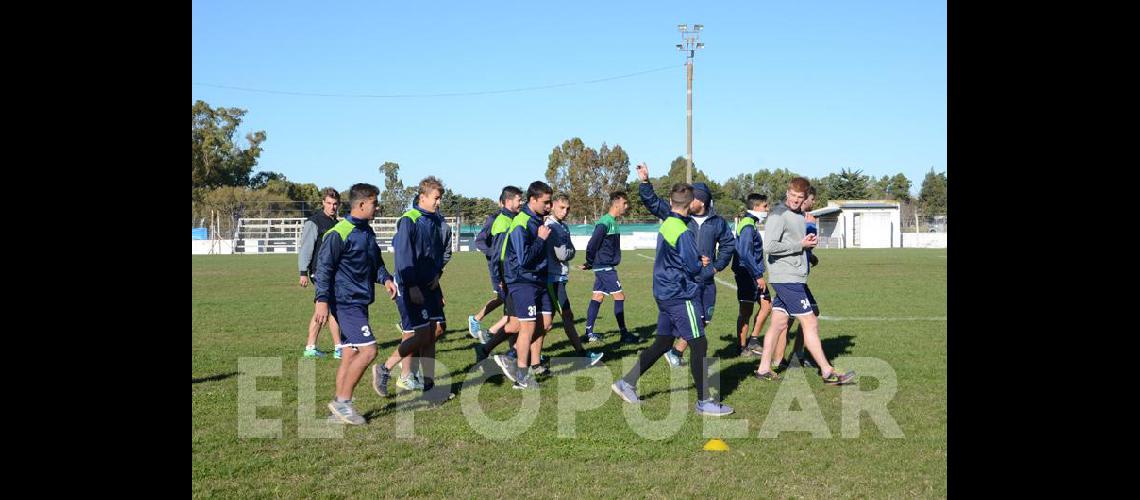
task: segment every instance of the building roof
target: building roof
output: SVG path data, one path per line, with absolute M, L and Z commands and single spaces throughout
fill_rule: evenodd
M 882 208 L 899 209 L 901 205 L 897 202 L 872 200 L 833 200 L 829 202 L 829 208 L 835 206 L 845 209 L 868 208 Z
M 814 210 L 809 212 L 812 215 L 818 217 L 831 214 L 840 212 L 842 208 L 832 206 Z

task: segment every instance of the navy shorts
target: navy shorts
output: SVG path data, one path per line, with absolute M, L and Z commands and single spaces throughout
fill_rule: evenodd
M 548 293 L 551 298 L 552 303 L 554 307 L 554 311 L 562 314 L 565 312 L 571 312 L 571 307 L 570 302 L 566 292 L 567 282 L 556 282 L 554 283 L 549 283 L 547 287 Z
M 701 308 L 700 300 L 670 299 L 668 300 L 656 300 L 659 310 L 657 330 L 656 336 L 666 336 L 679 337 L 687 341 L 704 336 L 704 327 L 698 312 Z
M 414 330 L 428 326 L 431 321 L 445 322 L 442 301 L 442 290 L 438 288 L 434 290 L 427 290 L 424 286 L 420 288 L 424 299 L 422 305 L 414 305 L 407 296 L 407 289 L 402 285 L 398 285 L 398 293 L 395 301 L 400 317 L 400 326 L 403 333 L 412 333 Z
M 777 310 L 782 311 L 792 316 L 801 316 L 810 314 L 819 315 L 818 305 L 806 283 L 781 283 L 772 285 L 776 293 L 776 297 L 773 303 L 773 310 Z
M 617 270 L 595 271 L 595 281 L 593 287 L 593 293 L 602 293 L 606 295 L 611 295 L 615 293 L 622 292 L 622 286 L 618 278 Z
M 341 346 L 360 347 L 375 344 L 376 341 L 368 323 L 368 306 L 363 304 L 348 304 L 338 305 L 333 302 L 329 302 L 329 314 L 335 318 L 340 327 L 341 335 Z
M 747 303 L 758 302 L 762 300 L 766 300 L 770 302 L 772 300 L 770 290 L 766 287 L 761 291 L 754 280 L 749 273 L 736 274 L 737 297 L 738 301 Z
M 553 314 L 553 308 L 547 287 L 540 285 L 528 283 L 515 283 L 507 285 L 513 309 L 512 314 L 521 321 L 535 321 L 538 314 Z
M 716 302 L 716 283 L 714 282 L 705 284 L 703 283 L 696 283 L 700 289 L 700 299 L 702 306 L 699 313 L 705 324 L 712 323 L 714 309 Z

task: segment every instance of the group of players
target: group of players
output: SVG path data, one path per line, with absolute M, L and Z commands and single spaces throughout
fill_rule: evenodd
M 816 367 L 826 384 L 850 384 L 855 372 L 840 373 L 824 357 L 818 333 L 818 307 L 807 285 L 808 270 L 819 261 L 810 251 L 817 245 L 818 225 L 808 213 L 814 192 L 806 179 L 796 178 L 789 183 L 786 200 L 767 213 L 767 198 L 756 193 L 747 197 L 747 212 L 732 230 L 713 208 L 710 189 L 702 183 L 673 185 L 667 202 L 654 193 L 645 164 L 637 165 L 640 201 L 662 221 L 657 240 L 652 289 L 659 313 L 654 344 L 641 352 L 634 367 L 610 387 L 627 403 L 641 403 L 635 389 L 640 376 L 663 355 L 673 367 L 683 365 L 683 351 L 691 351 L 689 366 L 697 392 L 696 413 L 718 417 L 734 411 L 708 393 L 705 381 L 708 344 L 704 329 L 712 319 L 716 298 L 715 274 L 731 265 L 737 287 L 739 355 L 762 357 L 754 377 L 774 382 L 791 363 Z M 329 227 L 338 200 L 325 199 L 325 210 L 306 222 L 299 259 L 303 286 L 310 271 L 317 292 L 305 356 L 316 355 L 315 340 L 321 325 L 329 323 L 341 363 L 337 371 L 335 399 L 329 403 L 330 420 L 353 424 L 365 423 L 352 404 L 353 390 L 378 353 L 368 321 L 368 306 L 374 301 L 374 283 L 382 284 L 399 311 L 402 340 L 385 361 L 371 366 L 374 391 L 386 397 L 393 369 L 399 363 L 403 372 L 396 385 L 407 390 L 419 389 L 430 404 L 439 404 L 452 396 L 447 390 L 433 390 L 435 343 L 445 329 L 444 300 L 439 281 L 447 261 L 450 233 L 438 210 L 444 186 L 432 175 L 420 182 L 415 205 L 398 219 L 393 245 L 395 273 L 388 273 L 369 222 L 376 215 L 378 187 L 358 183 L 350 189 L 350 214 Z M 473 347 L 477 363 L 490 356 L 515 389 L 538 389 L 537 378 L 550 374 L 541 350 L 557 310 L 573 349 L 588 367 L 599 363 L 604 354 L 585 350 L 576 329 L 566 288 L 575 251 L 566 223 L 571 201 L 542 181 L 534 181 L 525 192 L 513 185 L 502 188 L 499 212 L 488 217 L 474 244 L 486 257 L 494 297 L 468 319 L 468 332 L 480 342 Z M 610 194 L 608 211 L 596 222 L 581 269 L 595 274 L 584 338 L 586 343 L 602 341 L 594 326 L 604 297 L 611 297 L 623 344 L 642 341 L 625 327 L 624 294 L 616 269 L 622 260 L 616 220 L 629 210 L 628 195 L 620 191 Z M 791 360 L 783 359 L 791 316 L 801 323 Z M 484 331 L 481 319 L 502 304 L 503 318 Z M 772 320 L 761 347 L 758 334 L 769 312 Z M 511 347 L 506 354 L 491 354 L 494 349 L 509 338 Z M 777 296 L 773 302 L 764 277 L 766 269 Z M 749 323 L 755 303 L 760 305 L 749 336 Z M 756 224 L 766 222 L 763 239 Z

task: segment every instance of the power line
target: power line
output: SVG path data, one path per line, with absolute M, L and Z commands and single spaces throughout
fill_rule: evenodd
M 249 92 L 286 95 L 321 97 L 368 98 L 413 98 L 470 96 L 512 93 L 591 84 L 627 78 L 677 68 L 677 64 L 663 67 L 627 74 L 590 80 L 529 87 L 483 91 L 425 94 L 391 94 L 387 95 L 365 94 L 317 93 L 274 90 L 212 84 L 208 83 L 192 82 L 193 85 Z

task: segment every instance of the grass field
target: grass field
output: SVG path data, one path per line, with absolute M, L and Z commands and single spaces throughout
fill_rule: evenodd
M 859 358 L 882 359 L 897 375 L 897 392 L 886 407 L 904 436 L 892 439 L 864 412 L 856 437 L 843 437 L 844 393 L 879 389 L 881 381 L 868 375 L 855 386 L 826 387 L 813 372 L 793 368 L 782 383 L 764 383 L 747 377 L 756 358 L 727 358 L 716 364 L 723 398 L 737 413 L 723 420 L 698 416 L 691 411 L 696 398 L 687 369 L 673 369 L 662 358 L 639 382 L 645 419 L 665 419 L 672 397 L 684 397 L 679 429 L 660 439 L 643 438 L 625 418 L 630 407 L 605 387 L 594 388 L 609 395 L 601 406 L 576 414 L 576 436 L 559 437 L 559 386 L 567 376 L 543 383 L 538 418 L 516 438 L 491 439 L 476 431 L 464 413 L 460 396 L 437 409 L 413 411 L 415 394 L 405 393 L 383 400 L 371 388 L 368 373 L 355 391 L 356 408 L 370 420 L 365 426 L 322 426 L 343 434 L 343 438 L 310 438 L 298 417 L 298 402 L 313 421 L 326 416 L 338 360 L 301 360 L 313 292 L 297 285 L 296 256 L 192 256 L 192 492 L 194 496 L 251 496 L 646 497 L 946 497 L 947 488 L 947 403 L 946 250 L 818 250 L 822 265 L 812 271 L 811 287 L 822 309 L 821 333 L 828 356 L 841 368 L 865 366 Z M 485 262 L 478 252 L 456 253 L 442 280 L 447 302 L 448 332 L 438 346 L 438 359 L 452 370 L 456 392 L 474 359 L 465 319 L 490 296 Z M 651 337 L 657 319 L 651 288 L 652 250 L 624 251 L 619 274 L 627 295 L 626 318 L 629 328 Z M 781 386 L 794 383 L 811 388 L 791 409 L 809 414 L 816 404 L 829 438 L 803 431 L 782 432 L 776 438 L 760 437 Z M 596 330 L 608 334 L 601 346 L 589 343 L 588 349 L 605 351 L 604 367 L 591 372 L 615 381 L 650 340 L 634 346 L 620 345 L 611 302 L 604 303 Z M 281 438 L 239 437 L 239 385 L 248 393 L 255 380 L 257 391 L 280 391 L 280 400 L 256 409 L 257 419 L 280 419 Z M 517 413 L 524 396 L 499 374 L 478 386 L 478 401 L 489 419 L 507 420 Z M 710 354 L 725 355 L 733 340 L 736 312 L 735 290 L 720 284 L 715 319 L 709 327 Z M 395 306 L 379 292 L 371 310 L 371 324 L 385 357 L 397 343 Z M 569 289 L 581 333 L 593 278 L 592 273 L 574 270 Z M 239 358 L 268 357 L 281 368 L 280 376 L 255 378 L 239 369 Z M 574 355 L 558 323 L 545 344 L 549 356 Z M 724 437 L 730 452 L 708 452 L 701 449 L 710 436 Z M 315 368 L 315 384 L 299 382 L 298 368 Z M 730 437 L 727 419 L 746 427 L 745 437 Z M 328 332 L 322 330 L 318 347 L 331 351 Z M 592 383 L 581 377 L 573 388 L 589 391 Z M 717 274 L 726 283 L 734 282 L 730 270 Z M 485 328 L 500 316 L 497 310 L 484 321 Z

